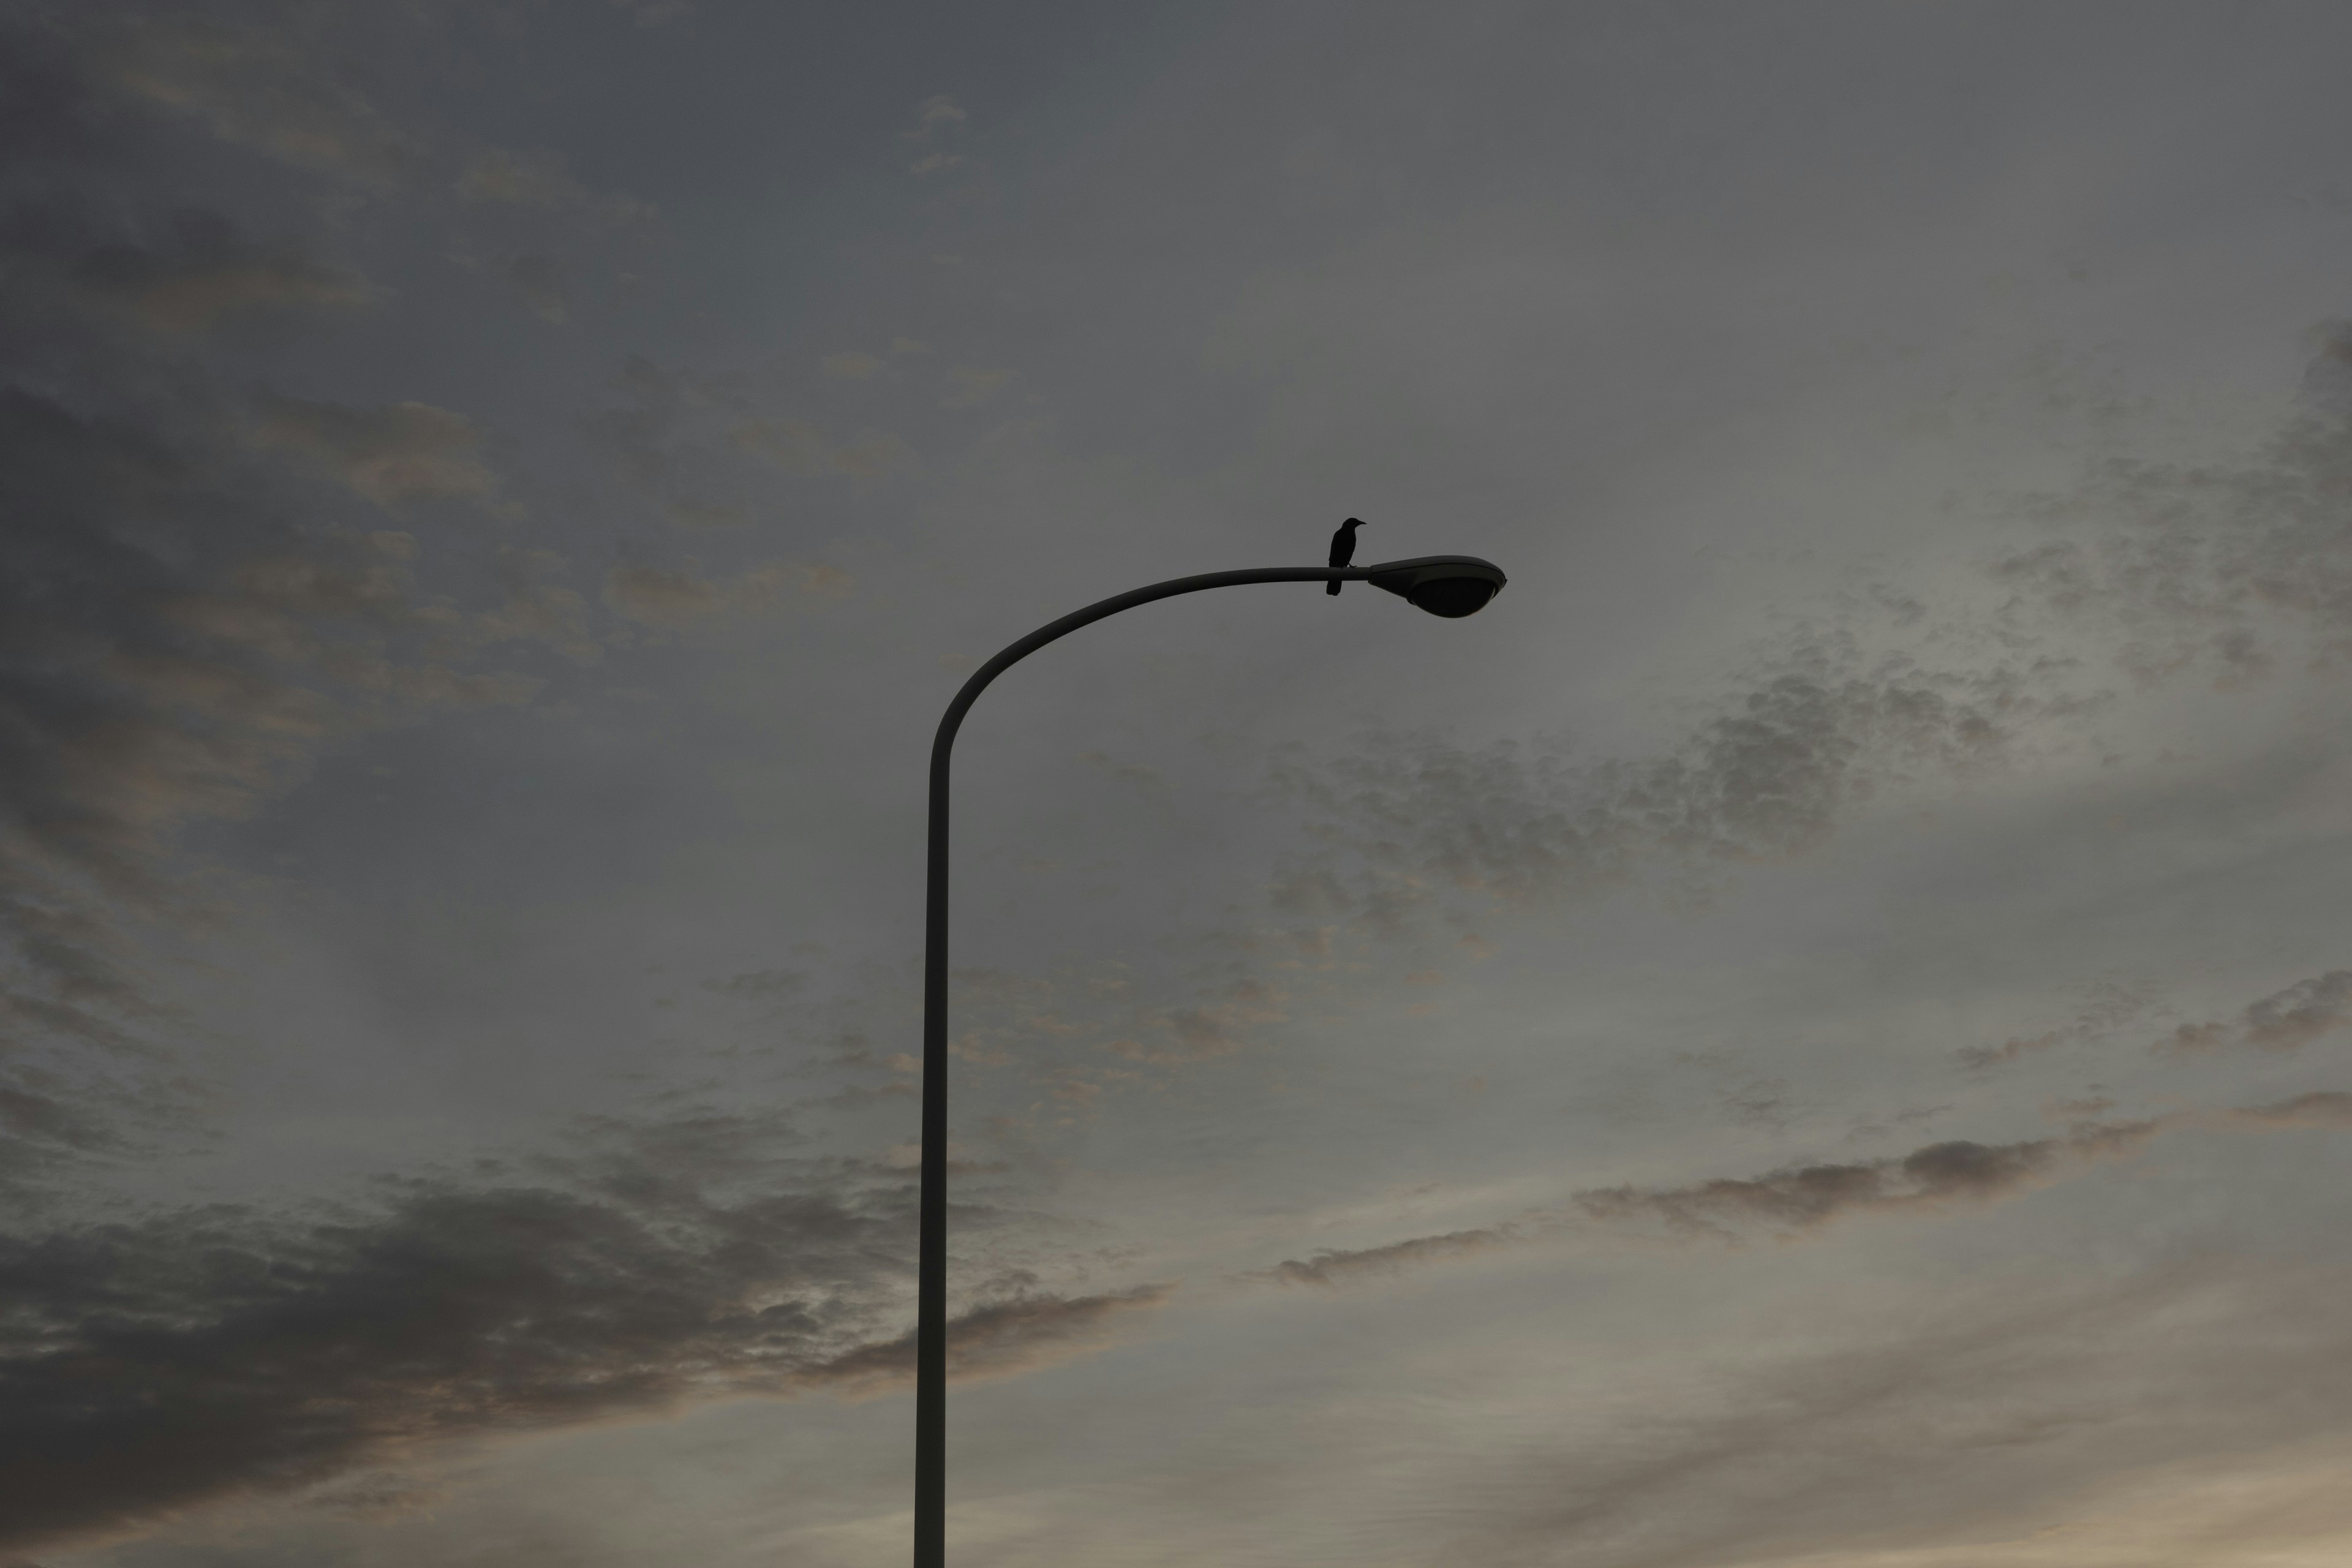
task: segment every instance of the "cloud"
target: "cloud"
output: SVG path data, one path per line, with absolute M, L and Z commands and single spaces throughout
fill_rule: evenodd
M 1010 370 L 992 370 L 967 367 L 950 370 L 942 379 L 946 389 L 940 406 L 950 408 L 976 407 L 992 401 L 1013 381 L 1016 373 Z
M 638 564 L 618 565 L 605 573 L 604 601 L 614 611 L 641 625 L 668 630 L 683 629 L 728 614 L 754 613 L 772 606 L 789 590 L 820 600 L 844 597 L 852 590 L 852 579 L 838 568 L 777 562 L 757 566 L 729 577 L 703 577 L 690 568 L 672 569 Z
M 969 113 L 949 96 L 937 95 L 922 100 L 916 108 L 916 124 L 903 135 L 908 140 L 924 141 L 941 132 L 961 132 L 969 122 Z
M 2010 1277 L 1992 1284 L 1961 1280 L 1884 1323 L 1831 1310 L 1827 1331 L 1744 1354 L 1738 1367 L 1660 1368 L 1583 1420 L 1431 1466 L 1417 1484 L 1429 1498 L 1476 1497 L 1476 1508 L 1447 1510 L 1446 1533 L 1424 1550 L 1428 1559 L 1522 1568 L 1570 1560 L 1617 1568 L 1711 1568 L 1754 1562 L 1824 1568 L 2074 1568 L 2077 1564 L 2257 1563 L 2308 1545 L 2316 1563 L 2340 1542 L 2341 1512 L 2308 1510 L 2340 1469 L 2346 1340 L 2340 1269 L 2263 1268 L 2234 1259 L 2138 1270 L 2125 1281 Z M 2184 1477 L 2223 1478 L 2200 1510 L 2146 1511 L 2184 1495 Z M 2331 1444 L 2321 1456 L 2296 1451 L 2315 1437 Z
M 1104 1046 L 1112 1054 L 1136 1061 L 1158 1065 L 1200 1061 L 1233 1054 L 1248 1045 L 1253 1031 L 1265 1025 L 1285 1021 L 1286 999 L 1279 990 L 1263 981 L 1245 977 L 1195 985 L 1197 1000 L 1191 1005 L 1164 1009 L 1150 1009 L 1127 1020 L 1127 1032 Z
M 665 515 L 674 526 L 690 529 L 734 529 L 748 526 L 751 518 L 744 507 L 731 502 L 708 502 L 681 500 L 670 503 L 665 510 Z
M 1454 1231 L 1364 1249 L 1320 1251 L 1303 1260 L 1286 1260 L 1249 1278 L 1286 1285 L 1307 1285 L 1328 1288 L 1370 1278 L 1392 1276 L 1413 1268 L 1463 1259 L 1524 1244 L 1527 1237 L 1508 1226 Z
M 20 390 L 0 394 L 0 1082 L 21 1137 L 9 1152 L 20 1163 L 45 1138 L 62 1151 L 102 1142 L 96 1110 L 69 1105 L 78 1087 L 122 1110 L 161 1110 L 137 1081 L 173 1082 L 165 1057 L 142 1043 L 139 1028 L 154 1022 L 127 922 L 181 918 L 192 906 L 168 870 L 173 832 L 191 818 L 242 816 L 297 775 L 320 742 L 420 705 L 520 700 L 536 682 L 398 652 L 401 640 L 431 640 L 446 627 L 420 605 L 406 565 L 415 544 L 406 534 L 309 535 L 283 521 L 267 484 L 236 469 L 227 446 L 211 450 L 130 417 L 86 416 Z
M 18 166 L 73 164 L 103 161 L 122 152 L 125 139 L 82 61 L 77 59 L 67 37 L 58 31 L 46 27 L 0 23 L 0 149 L 6 149 L 11 162 Z
M 640 1204 L 562 1188 L 459 1189 L 412 1183 L 387 1210 L 306 1226 L 232 1210 L 191 1211 L 133 1224 L 85 1226 L 0 1241 L 0 1273 L 14 1304 L 0 1377 L 0 1543 L 18 1550 L 141 1525 L 218 1497 L 309 1486 L 428 1441 L 667 1409 L 697 1395 L 793 1390 L 845 1353 L 892 1291 L 908 1219 L 899 1191 L 803 1189 L 729 1205 L 676 1194 Z
M 2114 1123 L 2076 1121 L 2063 1136 L 1990 1145 L 1969 1141 L 1944 1141 L 1887 1159 L 1785 1166 L 1753 1178 L 1716 1178 L 1685 1186 L 1642 1189 L 1628 1185 L 1579 1192 L 1568 1211 L 1535 1211 L 1521 1221 L 1417 1237 L 1362 1249 L 1323 1251 L 1244 1277 L 1267 1282 L 1335 1287 L 1396 1274 L 1413 1268 L 1461 1261 L 1561 1236 L 1577 1218 L 1610 1226 L 1663 1224 L 1669 1236 L 1735 1239 L 1748 1229 L 1770 1228 L 1784 1241 L 1820 1230 L 1836 1220 L 1860 1213 L 1924 1213 L 2001 1202 L 2080 1173 L 2102 1162 L 2129 1157 L 2163 1132 L 2197 1128 L 2220 1130 L 2352 1129 L 2352 1093 L 2313 1091 L 2272 1104 Z
M 2352 970 L 2336 970 L 2295 984 L 2248 1005 L 2235 1019 L 2181 1025 L 2152 1047 L 2160 1053 L 2193 1053 L 2243 1048 L 2286 1054 L 2295 1052 L 2326 1036 L 2352 1026 Z
M 2146 1014 L 2150 1001 L 2144 992 L 2107 982 L 2092 988 L 2072 1021 L 2062 1026 L 2030 1036 L 2011 1037 L 1999 1046 L 1972 1046 L 1959 1048 L 1955 1054 L 1961 1066 L 1974 1071 L 1983 1071 L 2068 1045 L 2083 1045 L 2103 1038 Z
M 917 106 L 915 124 L 902 134 L 902 140 L 920 143 L 931 142 L 940 137 L 961 134 L 968 129 L 969 114 L 952 99 L 944 95 L 929 98 Z M 919 178 L 947 172 L 965 163 L 965 157 L 941 150 L 926 153 L 909 164 L 909 173 Z
M 1942 675 L 1916 670 L 1878 675 L 1844 674 L 1831 656 L 1813 651 L 1746 693 L 1664 757 L 1576 764 L 1552 749 L 1506 742 L 1471 749 L 1432 738 L 1382 737 L 1352 756 L 1311 763 L 1303 757 L 1278 762 L 1269 773 L 1273 786 L 1306 809 L 1311 832 L 1356 859 L 1353 877 L 1326 862 L 1294 867 L 1275 884 L 1276 910 L 1292 916 L 1344 913 L 1393 931 L 1408 908 L 1444 888 L 1510 903 L 1594 892 L 1629 883 L 1646 862 L 1703 873 L 1712 865 L 1785 859 L 1812 849 L 1874 795 L 1928 772 L 1964 776 L 1999 764 L 2023 723 L 2061 710 L 2011 674 Z
M 12 1093 L 18 1132 L 4 1163 L 21 1169 L 44 1145 L 66 1152 L 101 1141 L 95 1105 L 142 1116 L 161 1111 L 173 1076 L 137 1032 L 154 1018 L 124 919 L 161 919 L 184 907 L 163 868 L 170 831 L 191 816 L 240 814 L 289 774 L 314 742 L 343 722 L 332 700 L 272 664 L 324 656 L 320 621 L 370 622 L 387 584 L 364 543 L 323 539 L 307 546 L 274 519 L 266 497 L 241 489 L 200 452 L 132 417 L 83 416 L 39 395 L 0 391 L 0 1085 Z
M 588 602 L 577 591 L 547 578 L 563 574 L 563 561 L 548 552 L 507 550 L 498 559 L 507 596 L 497 608 L 477 613 L 465 628 L 465 642 L 476 647 L 511 642 L 538 642 L 582 667 L 600 661 L 604 651 L 590 632 Z
M 1145 1283 L 1125 1291 L 1071 1298 L 1031 1291 L 977 1306 L 950 1321 L 947 1336 L 948 1376 L 951 1383 L 978 1383 L 1021 1375 L 1094 1353 L 1114 1341 L 1134 1318 L 1162 1307 L 1177 1289 L 1172 1282 Z M 813 1369 L 804 1379 L 810 1385 L 833 1388 L 856 1398 L 911 1390 L 915 1374 L 915 1336 L 911 1331 L 889 1342 L 863 1346 Z
M 960 1059 L 991 1067 L 1018 1062 L 1043 1080 L 1067 1088 L 1074 1075 L 1089 1075 L 1102 1068 L 1102 1054 L 1140 1066 L 1171 1067 L 1228 1057 L 1249 1047 L 1260 1026 L 1286 1019 L 1289 998 L 1281 989 L 1239 970 L 1209 970 L 1192 973 L 1183 988 L 1190 1000 L 1171 1006 L 1164 994 L 1145 994 L 1122 963 L 1073 967 L 1049 978 L 988 969 L 957 970 L 956 1032 L 950 1047 Z M 1132 1068 L 1108 1069 L 1119 1081 L 1144 1081 Z
M 311 1488 L 345 1476 L 370 1507 L 369 1476 L 446 1440 L 667 1412 L 698 1399 L 833 1393 L 863 1399 L 904 1389 L 911 1378 L 911 1335 L 896 1331 L 908 1295 L 913 1196 L 908 1172 L 851 1163 L 776 1159 L 774 1127 L 740 1118 L 700 1114 L 665 1123 L 602 1123 L 586 1152 L 540 1162 L 549 1178 L 536 1184 L 459 1185 L 438 1180 L 401 1180 L 381 1204 L 305 1217 L 217 1205 L 0 1237 L 0 1286 L 11 1303 L 0 1343 L 0 1548 L 22 1551 L 128 1531 L 227 1497 Z M 1071 1298 L 1029 1289 L 972 1306 L 950 1324 L 951 1375 L 964 1381 L 1008 1377 L 1093 1352 L 1169 1298 L 1171 1284 Z
M 888 368 L 887 361 L 874 354 L 859 352 L 832 354 L 821 362 L 822 373 L 830 377 L 853 380 L 873 380 L 883 374 Z
M 198 121 L 215 137 L 289 164 L 331 174 L 362 186 L 386 190 L 411 182 L 422 173 L 429 153 L 421 140 L 390 121 L 325 59 L 310 52 L 297 28 L 241 26 L 209 18 L 165 14 L 122 19 L 92 30 L 100 78 L 136 100 Z
M 166 243 L 152 247 L 120 242 L 94 245 L 71 266 L 70 281 L 88 299 L 114 309 L 156 331 L 183 335 L 206 331 L 226 318 L 258 310 L 337 310 L 372 306 L 381 295 L 362 278 L 307 257 L 293 247 L 256 246 L 242 239 L 228 220 L 200 209 L 183 209 L 171 216 Z M 19 238 L 26 215 L 21 210 L 12 223 L 11 247 L 22 247 Z
M 690 382 L 636 354 L 624 363 L 620 383 L 632 405 L 626 408 L 605 410 L 582 418 L 581 429 L 613 464 L 625 483 L 641 489 L 651 489 L 669 475 L 676 458 L 668 438 L 692 391 Z
M 568 321 L 572 293 L 571 269 L 558 259 L 539 254 L 526 254 L 507 264 L 507 273 L 526 305 L 534 314 L 551 324 L 560 325 Z
M 21 197 L 0 216 L 0 250 L 25 315 L 56 326 L 59 317 L 82 316 L 92 326 L 128 322 L 168 338 L 194 338 L 229 322 L 261 314 L 315 318 L 375 305 L 383 294 L 357 274 L 322 261 L 292 243 L 260 244 L 247 239 L 227 218 L 202 207 L 182 206 L 155 222 L 141 222 L 120 212 L 101 215 L 74 195 Z
M 2313 1091 L 2267 1105 L 2242 1108 L 2223 1114 L 2223 1123 L 2266 1128 L 2305 1128 L 2352 1130 L 2352 1094 L 2340 1091 Z
M 1770 1226 L 1785 1237 L 1815 1229 L 1853 1213 L 1928 1209 L 1999 1201 L 2048 1184 L 2087 1164 L 2136 1152 L 2166 1125 L 2160 1121 L 2083 1124 L 2064 1136 L 1996 1145 L 1951 1140 L 1926 1146 L 1900 1158 L 1787 1167 L 1750 1180 L 1720 1178 L 1681 1188 L 1637 1189 L 1630 1185 L 1580 1193 L 1574 1201 L 1585 1215 L 1610 1225 L 1660 1221 L 1673 1234 L 1731 1237 L 1750 1226 Z
M 481 458 L 484 434 L 463 415 L 415 401 L 367 409 L 265 393 L 257 398 L 253 435 L 258 444 L 289 449 L 308 459 L 314 468 L 363 498 L 388 509 L 420 500 L 453 500 L 488 502 L 498 495 L 501 481 Z
M 645 222 L 656 216 L 656 208 L 625 194 L 595 192 L 572 176 L 560 153 L 492 148 L 472 156 L 454 185 L 455 194 L 467 204 L 519 205 L 551 210 L 583 211 L 614 225 Z
M 2013 615 L 2029 607 L 2069 620 L 2103 619 L 2120 633 L 2116 658 L 2122 668 L 2148 684 L 2194 670 L 2226 688 L 2271 674 L 2299 633 L 2312 659 L 2336 668 L 2352 658 L 2352 538 L 2342 526 L 2341 478 L 2352 450 L 2352 325 L 2336 321 L 2321 328 L 2304 381 L 2301 408 L 2277 433 L 2238 458 L 2191 464 L 2119 458 L 2105 462 L 2076 491 L 2042 497 L 2032 509 L 2045 523 L 2072 534 L 2004 559 L 1994 577 L 2017 594 Z
M 165 20 L 152 29 L 94 24 L 79 56 L 49 35 L 6 34 L 1 68 L 20 89 L 4 111 L 27 139 L 7 144 L 13 203 L 0 220 L 0 337 L 7 385 L 0 391 L 0 1181 L 12 1202 L 32 1203 L 58 1170 L 95 1154 L 125 1155 L 193 1116 L 205 1090 L 167 1042 L 181 1030 L 144 959 L 156 923 L 181 924 L 213 913 L 177 856 L 177 833 L 190 822 L 247 815 L 301 776 L 314 752 L 336 737 L 440 706 L 520 702 L 537 680 L 467 662 L 479 647 L 520 637 L 578 648 L 561 588 L 538 584 L 481 622 L 419 591 L 417 541 L 362 510 L 437 498 L 494 505 L 498 485 L 471 422 L 422 404 L 362 409 L 224 387 L 189 341 L 265 310 L 293 322 L 373 303 L 374 289 L 293 241 L 257 242 L 178 190 L 142 203 L 135 158 L 148 132 L 131 117 L 103 112 L 90 62 L 218 42 L 233 75 L 249 40 Z M 338 486 L 327 495 L 291 482 L 287 457 Z M 94 181 L 111 194 L 102 207 L 81 197 Z
M 1720 867 L 1794 858 L 1816 848 L 1873 800 L 1926 778 L 1962 779 L 2011 764 L 2061 729 L 2078 728 L 2099 700 L 2079 696 L 2055 661 L 2027 658 L 1978 668 L 1934 668 L 1899 657 L 1874 664 L 1825 638 L 1789 658 L 1662 755 L 1583 762 L 1552 742 L 1465 744 L 1388 735 L 1343 758 L 1297 756 L 1271 769 L 1270 784 L 1297 802 L 1332 852 L 1295 862 L 1271 892 L 1278 915 L 1359 921 L 1387 935 L 1445 896 L 1512 902 L 1599 893 L 1649 875 L 1701 894 Z M 2041 499 L 2036 514 L 2067 536 L 1995 563 L 1990 577 L 2011 595 L 1988 629 L 2022 646 L 2085 620 L 2098 620 L 2125 669 L 2149 679 L 2194 667 L 2221 679 L 2249 679 L 2275 661 L 2285 629 L 2300 625 L 2320 660 L 2352 660 L 2352 533 L 2342 528 L 2341 478 L 2352 456 L 2352 328 L 2337 322 L 2321 331 L 2297 415 L 2241 461 L 2194 466 L 2116 459 L 2076 490 Z M 2202 1038 L 2289 1048 L 2314 1026 L 2332 1028 L 2333 993 L 2305 998 Z M 2057 1029 L 1962 1050 L 1965 1064 L 1984 1070 L 2115 1027 L 2086 1017 Z
M 728 441 L 736 450 L 765 460 L 787 471 L 801 474 L 835 473 L 864 479 L 880 478 L 908 457 L 904 443 L 889 434 L 869 434 L 838 445 L 817 427 L 788 418 L 746 421 L 728 431 Z
M 456 184 L 456 194 L 467 202 L 513 204 L 551 207 L 575 205 L 585 199 L 585 190 L 565 169 L 561 155 L 551 153 L 529 153 L 512 150 L 492 149 L 472 158 Z

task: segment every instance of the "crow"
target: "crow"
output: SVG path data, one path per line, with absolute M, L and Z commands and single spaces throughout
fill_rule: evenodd
M 1357 543 L 1356 529 L 1363 525 L 1360 519 L 1349 518 L 1335 531 L 1330 542 L 1328 565 L 1334 568 L 1343 568 L 1351 564 Z M 1327 595 L 1338 595 L 1342 585 L 1339 580 L 1327 582 Z

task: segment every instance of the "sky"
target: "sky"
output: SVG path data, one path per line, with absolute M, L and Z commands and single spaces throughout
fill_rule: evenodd
M 1483 614 L 1447 622 L 1365 586 L 1255 585 L 1147 605 L 1034 655 L 975 708 L 958 749 L 948 1534 L 959 1567 L 2302 1568 L 2352 1557 L 2352 12 L 2303 4 L 770 4 L 741 0 L 5 0 L 0 23 L 0 1553 L 5 1568 L 879 1566 L 908 1552 L 924 757 L 940 710 L 994 649 L 1093 599 L 1195 572 L 1317 563 L 1341 518 L 1364 518 L 1360 560 L 1471 552 L 1511 578 Z

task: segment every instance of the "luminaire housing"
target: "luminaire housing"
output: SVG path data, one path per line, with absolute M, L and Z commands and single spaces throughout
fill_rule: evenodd
M 1375 564 L 1367 568 L 1371 584 L 1402 596 L 1419 608 L 1444 618 L 1462 618 L 1480 611 L 1507 584 L 1506 574 L 1494 563 L 1474 556 L 1439 555 Z

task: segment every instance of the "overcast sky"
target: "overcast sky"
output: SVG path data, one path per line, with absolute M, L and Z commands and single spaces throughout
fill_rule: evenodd
M 958 1567 L 2303 1568 L 2352 1555 L 2352 11 L 2323 4 L 766 4 L 750 0 L 12 0 L 0 6 L 0 1563 L 53 1568 L 870 1567 L 907 1560 L 923 762 L 941 707 L 997 647 L 1087 602 L 1166 576 L 1319 561 L 1333 525 L 1363 517 L 1362 559 L 1475 552 L 1512 579 L 1485 614 L 1443 622 L 1367 587 L 1255 586 L 1149 605 L 1047 649 L 990 691 L 964 730 L 958 785 L 950 1549 Z

